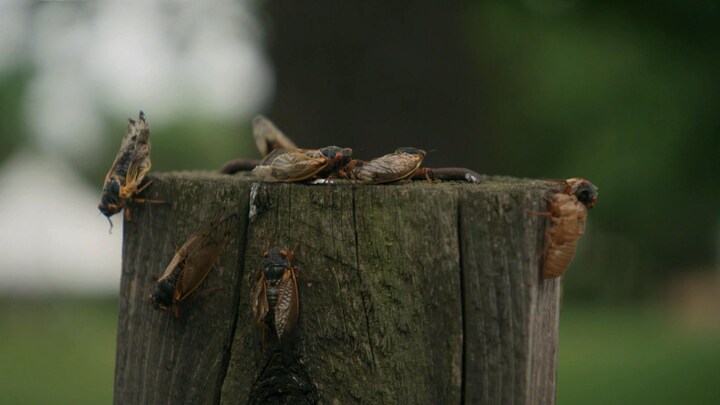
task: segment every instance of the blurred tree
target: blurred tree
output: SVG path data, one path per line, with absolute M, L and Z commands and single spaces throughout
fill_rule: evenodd
M 720 96 L 715 71 L 719 60 L 720 17 L 717 4 L 698 0 L 680 5 L 664 2 L 650 10 L 632 3 L 549 2 L 528 0 L 520 3 L 490 2 L 416 2 L 411 5 L 357 2 L 268 2 L 269 45 L 276 69 L 277 91 L 269 116 L 295 139 L 308 146 L 335 144 L 354 147 L 360 158 L 374 157 L 406 144 L 430 149 L 428 165 L 465 165 L 487 173 L 544 178 L 588 177 L 600 187 L 600 202 L 591 215 L 589 231 L 566 283 L 568 298 L 617 300 L 652 294 L 668 276 L 692 267 L 711 266 L 720 211 L 716 156 L 720 149 L 719 124 L 714 108 Z
M 20 143 L 22 143 L 25 137 L 24 118 L 22 108 L 22 104 L 18 102 L 26 89 L 29 75 L 29 71 L 16 71 L 0 75 L 0 118 L 0 156 L 0 163 L 11 154 Z

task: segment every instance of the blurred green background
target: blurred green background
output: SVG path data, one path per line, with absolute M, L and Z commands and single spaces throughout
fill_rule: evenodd
M 117 150 L 127 117 L 143 107 L 153 128 L 153 171 L 212 169 L 237 156 L 254 157 L 249 120 L 262 111 L 298 142 L 309 147 L 335 144 L 352 147 L 360 158 L 371 158 L 407 144 L 430 150 L 427 166 L 466 166 L 483 173 L 538 178 L 588 177 L 601 191 L 575 259 L 565 277 L 559 353 L 558 403 L 720 404 L 716 374 L 720 367 L 720 169 L 720 119 L 715 109 L 720 103 L 720 5 L 710 1 L 656 2 L 651 7 L 627 2 L 534 1 L 442 3 L 423 0 L 408 4 L 251 2 L 178 5 L 166 2 L 147 5 L 9 2 L 0 5 L 0 256 L 0 388 L 3 403 L 108 403 L 112 397 L 119 261 L 119 232 L 106 239 L 107 223 L 94 212 L 103 177 Z M 96 228 L 76 237 L 82 253 L 59 256 L 47 265 L 26 252 L 42 252 L 38 234 L 75 225 L 78 219 L 57 210 L 73 188 L 48 174 L 57 191 L 14 162 L 28 157 L 70 169 L 87 196 L 87 218 Z M 100 276 L 95 284 L 84 284 L 84 275 L 73 272 L 89 262 Z M 17 204 L 32 207 L 20 225 L 10 220 L 19 216 Z

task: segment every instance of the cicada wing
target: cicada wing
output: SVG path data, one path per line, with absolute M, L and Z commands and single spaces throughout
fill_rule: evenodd
M 120 191 L 120 196 L 126 199 L 131 197 L 142 182 L 146 173 L 150 170 L 151 166 L 150 155 L 150 144 L 149 140 L 150 130 L 149 126 L 146 121 L 144 113 L 140 111 L 137 121 L 130 121 L 128 128 L 129 141 L 133 144 L 128 150 L 128 155 L 123 159 L 127 159 L 125 174 L 125 181 Z
M 285 135 L 268 119 L 262 115 L 258 115 L 253 120 L 253 136 L 258 150 L 263 157 L 274 150 L 281 148 L 294 149 L 298 147 Z
M 331 162 L 319 153 L 315 154 L 308 151 L 289 149 L 276 149 L 264 158 L 260 165 L 253 170 L 253 173 L 266 180 L 271 180 L 284 182 L 305 180 L 322 171 Z
M 360 181 L 367 183 L 384 183 L 398 181 L 407 178 L 419 169 L 422 159 L 420 155 L 406 154 L 389 154 L 365 163 L 358 168 L 355 174 Z
M 193 292 L 202 282 L 207 276 L 229 243 L 232 234 L 234 221 L 236 214 L 231 214 L 219 220 L 217 218 L 195 235 L 186 243 L 185 256 L 185 266 L 182 276 L 178 281 L 178 289 L 181 293 L 181 299 L 183 299 Z
M 282 278 L 279 283 L 277 302 L 275 306 L 274 313 L 276 331 L 279 339 L 286 335 L 294 329 L 297 323 L 299 316 L 299 294 L 295 269 L 291 268 L 285 271 Z
M 136 126 L 136 121 L 128 118 L 128 125 L 119 150 L 113 163 L 105 178 L 105 184 L 109 181 L 111 177 L 115 174 L 119 167 L 126 166 L 132 158 L 136 144 L 137 135 Z
M 264 328 L 264 321 L 266 316 L 269 311 L 269 305 L 267 297 L 267 283 L 262 272 L 260 277 L 253 290 L 252 295 L 252 307 L 255 325 L 259 328 Z

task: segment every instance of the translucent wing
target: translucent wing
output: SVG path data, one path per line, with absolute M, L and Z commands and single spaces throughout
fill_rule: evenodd
M 253 290 L 252 295 L 252 306 L 255 324 L 261 328 L 263 327 L 265 318 L 269 310 L 269 306 L 267 298 L 267 284 L 262 272 L 260 277 Z
M 312 153 L 315 151 L 306 151 L 295 149 L 276 149 L 264 158 L 258 166 L 252 172 L 262 179 L 268 181 L 278 181 L 282 182 L 301 181 L 309 178 L 323 170 L 330 162 L 326 157 L 319 153 Z
M 268 119 L 262 115 L 258 115 L 253 120 L 253 136 L 258 150 L 263 157 L 274 150 L 281 148 L 292 149 L 297 149 L 297 146 L 286 136 Z
M 231 214 L 219 220 L 214 220 L 207 226 L 197 234 L 192 236 L 181 248 L 176 256 L 184 257 L 184 268 L 178 280 L 176 289 L 178 300 L 182 300 L 192 293 L 201 284 L 217 261 L 229 242 L 232 232 L 232 226 L 235 222 L 236 214 Z
M 278 296 L 276 305 L 274 310 L 276 331 L 279 339 L 284 335 L 292 331 L 296 325 L 299 317 L 299 294 L 296 273 L 297 269 L 292 268 L 286 270 L 282 278 L 279 283 L 278 290 Z
M 137 121 L 133 126 L 134 131 L 131 136 L 131 141 L 134 143 L 125 176 L 125 182 L 120 191 L 121 198 L 130 198 L 142 182 L 146 173 L 150 170 L 151 166 L 150 155 L 151 146 L 149 141 L 150 129 L 145 119 L 145 114 L 141 110 Z
M 417 155 L 401 153 L 390 154 L 377 158 L 365 163 L 354 172 L 357 179 L 365 183 L 377 184 L 396 181 L 404 179 L 412 175 L 420 166 L 423 160 L 421 156 Z
M 112 176 L 118 172 L 121 177 L 124 177 L 127 171 L 127 167 L 132 159 L 132 157 L 136 143 L 134 138 L 136 121 L 129 119 L 128 126 L 117 155 L 110 169 L 105 178 L 105 184 L 109 181 Z

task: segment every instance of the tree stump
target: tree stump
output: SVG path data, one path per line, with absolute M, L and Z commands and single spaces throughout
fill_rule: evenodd
M 321 403 L 396 403 L 429 404 L 466 403 L 505 404 L 546 404 L 555 402 L 556 352 L 561 280 L 541 281 L 539 262 L 546 220 L 528 212 L 546 210 L 544 198 L 552 188 L 546 182 L 490 177 L 482 184 L 412 182 L 379 186 L 258 183 L 247 177 L 194 172 L 158 174 L 143 197 L 168 201 L 171 205 L 132 205 L 132 222 L 125 223 L 115 385 L 115 404 L 171 404 L 246 403 L 268 359 L 253 320 L 250 295 L 259 275 L 266 241 L 289 249 L 301 241 L 295 262 L 306 277 L 300 279 L 301 313 L 298 328 L 297 365 L 305 370 Z M 237 231 L 219 262 L 195 294 L 181 303 L 180 319 L 154 310 L 146 299 L 177 248 L 221 209 L 239 213 Z

